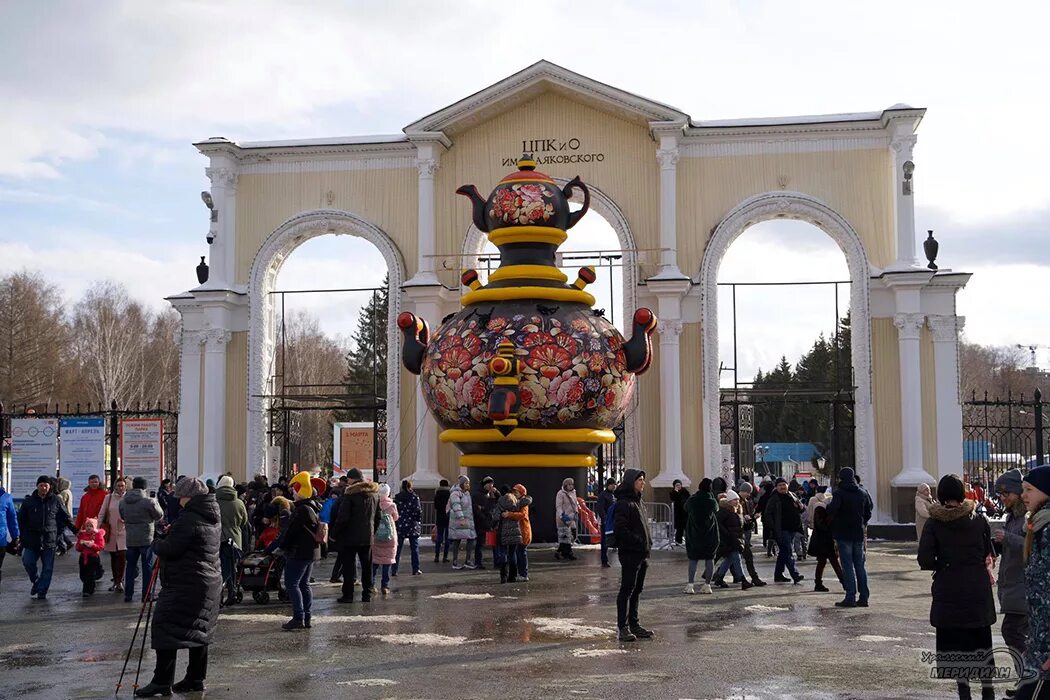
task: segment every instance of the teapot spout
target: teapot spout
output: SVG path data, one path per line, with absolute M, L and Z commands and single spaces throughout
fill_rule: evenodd
M 635 312 L 632 325 L 633 334 L 629 341 L 624 344 L 623 348 L 626 358 L 627 370 L 638 375 L 642 374 L 649 368 L 652 358 L 651 336 L 656 329 L 657 321 L 655 314 L 649 309 L 642 307 Z
M 486 201 L 480 194 L 474 185 L 463 185 L 456 190 L 456 193 L 468 197 L 471 201 L 473 207 L 472 218 L 474 226 L 484 233 L 489 233 L 489 227 L 485 219 L 484 213 Z

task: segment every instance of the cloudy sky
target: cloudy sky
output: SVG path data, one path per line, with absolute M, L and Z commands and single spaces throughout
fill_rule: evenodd
M 192 287 L 197 256 L 205 254 L 206 217 L 197 193 L 206 187 L 205 162 L 190 143 L 217 134 L 239 141 L 399 132 L 402 126 L 543 58 L 597 79 L 675 106 L 701 119 L 877 110 L 901 102 L 928 108 L 915 153 L 917 230 L 935 229 L 942 244 L 941 266 L 976 273 L 958 301 L 970 341 L 1050 346 L 1050 312 L 1040 288 L 1050 269 L 1050 141 L 1044 134 L 1050 98 L 1041 86 L 1050 70 L 1045 34 L 1050 14 L 1047 3 L 882 2 L 878 6 L 836 2 L 531 2 L 512 11 L 479 0 L 450 2 L 169 1 L 8 3 L 0 4 L 0 273 L 26 268 L 42 271 L 74 298 L 93 280 L 113 276 L 136 296 L 161 307 L 163 296 Z M 844 263 L 828 240 L 798 228 L 764 225 L 746 233 L 728 253 L 722 280 L 815 278 L 845 278 Z M 833 317 L 833 298 L 825 291 L 808 312 L 770 306 L 784 297 L 742 301 L 747 349 L 741 370 L 797 355 Z M 367 247 L 345 240 L 312 242 L 295 253 L 280 278 L 282 288 L 363 286 L 355 270 L 372 268 Z M 357 300 L 298 299 L 319 313 L 334 332 L 349 332 Z M 1050 365 L 1050 351 L 1042 349 L 1039 363 Z

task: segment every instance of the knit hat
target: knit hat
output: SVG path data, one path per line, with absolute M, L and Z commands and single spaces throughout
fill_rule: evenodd
M 44 475 L 40 475 L 36 481 L 36 485 L 38 485 L 42 483 L 46 483 L 51 484 L 51 480 L 48 476 Z
M 349 479 L 357 481 L 362 481 L 363 477 L 362 473 L 359 469 L 355 468 L 351 468 L 346 475 Z
M 146 489 L 148 486 L 148 482 L 146 478 L 141 476 L 135 477 L 132 481 L 132 489 Z
M 737 489 L 738 493 L 749 493 L 753 492 L 753 487 L 751 483 L 745 480 L 741 480 L 738 485 Z
M 382 498 L 389 497 L 390 493 L 390 487 L 388 483 L 384 483 L 379 486 L 379 496 Z
M 527 496 L 527 491 L 525 486 L 521 484 L 514 484 L 513 488 L 519 495 L 521 497 Z
M 682 484 L 682 481 L 679 479 L 675 479 L 674 481 L 673 479 L 672 487 L 676 485 L 678 485 Z
M 1031 484 L 1036 488 L 1046 494 L 1050 495 L 1050 465 L 1042 465 L 1032 469 L 1022 480 Z
M 725 492 L 725 499 L 727 502 L 738 501 L 740 497 L 737 492 L 730 489 Z
M 90 525 L 92 530 L 98 530 L 98 522 L 97 518 L 86 518 L 83 523 L 82 528 L 83 529 Z
M 966 490 L 962 481 L 957 475 L 949 474 L 941 478 L 938 484 L 937 491 L 937 500 L 943 504 L 950 501 L 962 502 L 965 498 L 965 494 Z
M 995 491 L 1000 492 L 1020 494 L 1023 491 L 1022 482 L 1024 478 L 1020 469 L 1015 468 L 1007 471 L 998 478 L 995 483 Z
M 232 477 L 228 475 L 223 475 L 219 480 L 217 484 L 217 488 L 228 487 L 234 487 L 234 481 Z
M 839 474 L 839 478 L 840 482 L 847 483 L 855 483 L 855 471 L 851 468 L 847 467 L 840 470 Z
M 775 485 L 778 486 L 782 484 L 788 485 L 786 484 L 788 483 L 786 479 L 782 477 L 778 477 L 775 482 Z
M 190 498 L 208 494 L 209 490 L 205 483 L 198 478 L 187 477 L 179 480 L 175 487 L 175 496 L 178 498 Z
M 460 475 L 457 480 L 456 486 L 462 489 L 463 485 L 469 484 L 469 478 L 465 475 Z
M 494 479 L 490 476 L 487 476 L 482 479 L 481 484 L 482 487 L 490 483 L 494 483 Z

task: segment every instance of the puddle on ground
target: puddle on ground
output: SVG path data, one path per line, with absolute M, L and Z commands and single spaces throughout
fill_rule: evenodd
M 0 653 L 0 668 L 11 669 L 41 667 L 60 663 L 60 659 L 50 651 L 40 647 L 28 647 L 16 651 Z

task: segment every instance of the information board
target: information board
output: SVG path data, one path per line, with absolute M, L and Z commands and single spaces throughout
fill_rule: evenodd
M 120 451 L 121 473 L 126 478 L 143 477 L 147 479 L 148 489 L 157 490 L 163 477 L 163 419 L 124 419 L 120 421 Z
M 58 455 L 58 443 L 59 423 L 57 419 L 45 418 L 12 418 L 11 423 L 11 481 L 9 491 L 13 497 L 19 499 L 23 498 L 35 489 L 37 478 L 42 475 L 55 477 Z
M 108 482 L 105 449 L 105 419 L 101 417 L 88 417 L 86 418 L 62 418 L 59 423 L 60 444 L 59 449 L 59 467 L 61 476 L 71 482 L 71 493 L 80 494 L 87 485 L 89 476 L 96 475 Z M 78 507 L 78 499 L 74 497 L 74 512 Z

